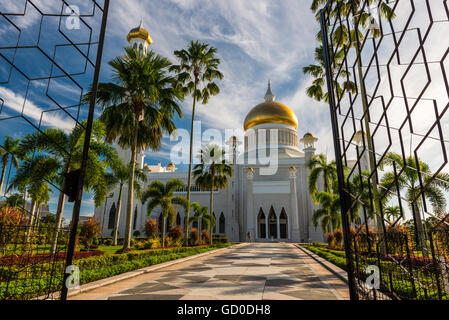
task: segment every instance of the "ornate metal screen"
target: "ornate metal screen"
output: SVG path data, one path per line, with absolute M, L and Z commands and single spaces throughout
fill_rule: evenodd
M 49 201 L 44 199 L 34 206 L 29 198 L 31 185 L 23 179 L 15 179 L 21 169 L 29 163 L 28 173 L 33 172 L 35 182 L 40 174 L 44 177 L 45 169 L 38 170 L 31 166 L 32 160 L 38 157 L 49 159 L 54 158 L 64 158 L 65 164 L 51 179 L 42 178 L 42 183 L 48 185 L 52 193 L 63 196 L 63 192 L 72 191 L 76 199 L 72 219 L 72 230 L 77 226 L 81 199 L 83 175 L 88 144 L 82 142 L 90 141 L 94 104 L 81 104 L 81 97 L 92 84 L 94 93 L 100 67 L 109 0 L 25 0 L 20 1 L 0 1 L 0 148 L 1 154 L 8 155 L 8 160 L 2 164 L 5 169 L 3 184 L 0 188 L 0 207 L 12 209 L 22 214 L 20 226 L 14 226 L 6 220 L 0 220 L 0 299 L 12 299 L 49 298 L 51 292 L 58 291 L 63 287 L 65 264 L 71 263 L 75 238 L 68 226 L 59 228 L 50 223 L 45 224 L 42 219 L 45 215 L 57 211 L 40 204 Z M 80 154 L 81 164 L 76 176 L 67 174 L 72 155 L 70 147 L 61 140 L 51 142 L 56 150 L 52 153 L 35 147 L 26 157 L 11 141 L 35 134 L 46 135 L 50 140 L 57 135 L 47 136 L 49 128 L 58 129 L 62 136 L 68 136 L 76 129 L 81 133 Z M 56 235 L 57 246 L 51 250 Z M 19 166 L 15 167 L 14 159 L 18 159 Z M 15 192 L 16 200 L 11 197 Z M 3 212 L 2 217 L 8 216 Z
M 447 205 L 449 186 L 449 169 L 446 149 L 449 145 L 449 85 L 446 73 L 449 67 L 449 13 L 447 1 L 413 0 L 381 1 L 377 0 L 330 0 L 321 12 L 321 28 L 338 174 L 349 284 L 352 299 L 449 299 L 449 219 Z

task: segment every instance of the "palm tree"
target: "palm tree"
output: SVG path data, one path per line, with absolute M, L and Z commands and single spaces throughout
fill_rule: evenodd
M 173 204 L 185 204 L 186 199 L 181 196 L 175 196 L 174 192 L 184 187 L 184 183 L 180 180 L 175 178 L 168 181 L 165 185 L 160 181 L 157 180 L 152 182 L 148 188 L 143 192 L 142 199 L 143 204 L 149 200 L 147 210 L 148 216 L 151 216 L 153 211 L 157 207 L 161 207 L 161 212 L 163 221 L 162 234 L 162 246 L 165 247 L 165 240 L 166 218 L 171 226 L 175 220 L 176 213 Z M 186 212 L 186 216 L 188 216 L 188 212 Z
M 210 213 L 207 206 L 201 206 L 196 202 L 192 202 L 191 206 L 193 210 L 194 214 L 193 218 L 192 219 L 192 223 L 196 221 L 202 221 L 202 223 L 204 223 L 206 231 L 208 229 L 212 230 L 215 226 L 216 222 L 216 220 L 212 213 Z M 212 243 L 212 233 L 210 233 L 211 241 L 211 245 Z
M 193 176 L 195 180 L 195 184 L 202 189 L 210 191 L 210 200 L 209 213 L 213 215 L 213 192 L 217 189 L 223 189 L 227 187 L 228 183 L 228 178 L 233 176 L 233 169 L 225 160 L 225 152 L 216 145 L 206 145 L 200 152 L 199 159 L 200 157 L 200 164 L 195 165 L 193 172 Z M 212 224 L 209 223 L 211 239 L 211 245 L 212 243 L 212 232 L 213 234 Z
M 391 189 L 396 190 L 396 186 L 401 190 L 406 191 L 403 194 L 406 199 L 410 209 L 412 212 L 415 225 L 417 245 L 425 251 L 425 233 L 421 216 L 421 207 L 423 203 L 423 197 L 427 198 L 437 214 L 444 214 L 446 206 L 446 200 L 443 191 L 449 192 L 449 173 L 438 173 L 434 175 L 430 170 L 429 166 L 418 158 L 410 156 L 405 159 L 397 153 L 389 152 L 382 161 L 379 169 L 383 171 L 385 166 L 391 167 L 396 166 L 396 174 L 394 171 L 386 172 L 382 177 L 380 183 L 381 188 L 380 193 L 381 199 L 386 202 L 392 197 Z M 420 174 L 422 179 L 422 186 L 420 182 Z
M 315 228 L 316 228 L 320 222 L 323 233 L 328 233 L 332 230 L 341 229 L 340 200 L 339 195 L 329 192 L 321 191 L 316 194 L 316 199 L 320 205 L 320 208 L 315 211 L 312 217 L 312 222 Z
M 179 81 L 184 85 L 183 90 L 186 95 L 191 94 L 193 99 L 190 139 L 189 166 L 188 173 L 187 198 L 188 204 L 190 207 L 191 179 L 193 148 L 193 126 L 194 122 L 196 105 L 197 101 L 201 101 L 203 104 L 207 104 L 211 96 L 219 94 L 220 90 L 218 86 L 214 81 L 216 79 L 223 79 L 223 75 L 218 69 L 220 61 L 216 56 L 217 49 L 205 43 L 201 43 L 198 41 L 191 41 L 188 48 L 173 52 L 178 59 L 180 64 L 172 66 L 170 70 L 177 73 Z M 188 229 L 186 229 L 186 241 L 188 237 Z M 187 225 L 189 218 L 187 214 Z
M 309 97 L 319 101 L 329 102 L 329 98 L 327 90 L 324 89 L 326 82 L 326 74 L 323 49 L 322 45 L 315 49 L 314 57 L 316 64 L 311 64 L 303 68 L 303 73 L 311 75 L 314 79 L 311 86 L 306 89 L 306 93 Z M 339 95 L 343 94 L 345 90 L 355 94 L 356 90 L 356 86 L 355 83 L 347 79 L 351 75 L 341 68 L 345 54 L 345 49 L 341 49 L 336 52 L 334 59 L 335 63 L 335 70 L 339 70 L 339 78 L 341 78 L 343 82 L 341 84 L 337 81 L 334 80 L 335 90 Z
M 318 191 L 318 182 L 321 177 L 323 180 L 323 191 L 330 193 L 334 190 L 336 190 L 336 182 L 337 178 L 336 167 L 335 162 L 328 163 L 326 155 L 322 154 L 318 154 L 311 157 L 307 164 L 310 171 L 308 179 L 308 186 L 309 192 L 316 204 L 318 200 L 316 196 Z
M 118 230 L 120 218 L 122 197 L 123 185 L 128 184 L 129 178 L 129 166 L 126 166 L 119 160 L 111 167 L 112 171 L 106 175 L 106 178 L 108 187 L 108 191 L 112 191 L 114 189 L 118 186 L 119 190 L 119 194 L 117 202 L 117 212 L 115 216 L 113 236 L 113 245 L 116 246 L 118 238 Z M 135 174 L 134 189 L 137 194 L 138 199 L 141 194 L 141 184 L 139 184 L 147 181 L 147 177 L 141 169 L 137 168 L 136 167 Z
M 384 209 L 384 214 L 388 221 L 394 221 L 400 217 L 401 217 L 402 214 L 399 206 L 389 206 Z
M 25 206 L 26 202 L 22 194 L 18 193 L 16 193 L 6 197 L 5 204 L 7 206 L 11 208 L 22 208 Z
M 18 146 L 21 140 L 17 139 L 16 140 L 9 136 L 5 136 L 5 139 L 1 148 L 0 146 L 0 157 L 2 157 L 1 161 L 2 165 L 2 172 L 0 178 L 0 194 L 1 194 L 6 173 L 6 169 L 10 158 L 14 167 L 18 170 L 19 164 L 19 159 L 18 152 L 19 154 Z
M 81 165 L 83 149 L 85 127 L 86 121 L 84 121 L 79 125 L 75 126 L 72 131 L 68 134 L 61 129 L 51 128 L 46 129 L 26 135 L 22 140 L 19 146 L 20 153 L 26 155 L 32 154 L 37 150 L 42 156 L 55 159 L 59 166 L 49 179 L 62 191 L 65 183 L 64 173 L 79 169 Z M 106 196 L 106 169 L 113 163 L 117 161 L 118 157 L 116 150 L 111 146 L 104 142 L 105 134 L 105 125 L 96 119 L 93 123 L 91 139 L 84 188 L 88 192 L 92 189 L 94 193 L 95 206 L 99 206 L 104 200 Z M 60 190 L 56 214 L 56 222 L 54 235 L 52 245 L 51 253 L 55 253 L 58 235 L 58 231 L 61 227 L 64 208 L 66 198 L 64 193 Z
M 37 155 L 32 159 L 27 159 L 23 161 L 12 180 L 8 190 L 16 189 L 23 193 L 27 192 L 32 202 L 32 208 L 29 216 L 27 236 L 34 223 L 36 215 L 36 209 L 40 207 L 43 203 L 47 204 L 50 198 L 49 194 L 52 193 L 49 184 L 55 177 L 59 169 L 59 164 L 57 160 L 53 158 L 41 155 Z
M 125 55 L 114 59 L 109 62 L 113 72 L 113 83 L 99 83 L 97 97 L 97 103 L 104 108 L 100 118 L 106 125 L 106 141 L 110 143 L 116 141 L 122 147 L 131 151 L 129 174 L 128 200 L 126 210 L 126 222 L 125 239 L 122 252 L 130 251 L 130 245 L 132 226 L 136 156 L 138 151 L 149 149 L 156 150 L 160 148 L 162 136 L 164 132 L 172 133 L 176 128 L 172 120 L 175 114 L 182 118 L 182 113 L 178 104 L 183 98 L 183 94 L 175 78 L 168 74 L 168 68 L 172 65 L 169 60 L 151 51 L 146 54 L 142 54 L 137 50 L 129 47 L 125 49 Z M 89 100 L 89 92 L 84 99 Z
M 340 23 L 337 19 L 332 36 L 332 42 L 336 47 L 329 51 L 337 51 L 336 57 L 331 57 L 333 70 L 341 70 L 344 72 L 339 74 L 339 77 L 345 77 L 349 75 L 340 68 L 342 62 L 339 59 L 339 52 L 344 51 L 346 56 L 350 48 L 355 48 L 359 87 L 358 89 L 354 83 L 343 87 L 347 90 L 351 90 L 353 93 L 360 92 L 363 110 L 364 116 L 364 128 L 367 138 L 367 145 L 369 157 L 370 170 L 375 172 L 371 181 L 374 197 L 378 198 L 378 179 L 376 167 L 376 161 L 373 150 L 373 143 L 370 131 L 368 101 L 366 90 L 364 83 L 364 75 L 362 66 L 360 45 L 364 39 L 363 31 L 369 31 L 373 37 L 380 37 L 380 29 L 376 28 L 371 28 L 372 17 L 367 6 L 363 6 L 362 2 L 358 0 L 336 0 L 330 7 L 331 11 L 329 15 L 332 17 L 350 17 L 352 12 L 354 30 L 349 30 L 344 22 Z M 373 0 L 369 2 L 371 8 L 373 4 L 378 4 L 379 16 L 386 19 L 394 19 L 395 15 L 392 8 L 388 4 L 381 0 Z M 317 21 L 320 21 L 320 14 L 323 7 L 327 2 L 326 0 L 312 0 L 311 10 L 316 14 Z M 382 232 L 382 224 L 379 214 L 376 219 L 378 232 Z M 345 93 L 339 87 L 337 82 L 335 91 L 339 98 Z M 319 42 L 322 42 L 321 32 L 319 32 L 316 37 Z M 379 204 L 376 201 L 377 211 L 380 212 Z M 382 252 L 385 249 L 381 248 Z

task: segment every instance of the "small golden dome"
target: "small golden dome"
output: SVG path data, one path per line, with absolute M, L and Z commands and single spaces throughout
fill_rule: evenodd
M 313 134 L 312 134 L 308 132 L 308 133 L 305 134 L 303 138 L 313 138 L 314 137 Z
M 141 25 L 138 25 L 140 26 L 133 29 L 128 33 L 127 38 L 128 43 L 131 39 L 136 38 L 140 38 L 147 41 L 150 46 L 152 44 L 152 40 L 150 36 L 148 31 L 141 27 Z
M 270 123 L 274 123 L 285 124 L 294 127 L 296 130 L 298 127 L 298 120 L 296 116 L 292 110 L 284 104 L 276 101 L 265 101 L 255 107 L 250 111 L 245 119 L 244 124 L 244 129 L 245 131 L 257 125 Z
M 176 166 L 172 163 L 170 163 L 169 162 L 168 167 L 174 167 Z

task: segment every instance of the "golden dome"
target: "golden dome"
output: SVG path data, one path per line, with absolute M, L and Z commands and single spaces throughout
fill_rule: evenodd
M 313 134 L 312 134 L 308 132 L 308 134 L 307 132 L 304 136 L 304 138 L 313 138 L 314 137 Z
M 136 38 L 140 38 L 147 41 L 150 46 L 152 44 L 152 40 L 150 36 L 148 31 L 143 28 L 141 23 L 139 26 L 133 29 L 128 33 L 127 38 L 128 43 L 131 39 Z
M 298 127 L 298 120 L 296 116 L 291 109 L 284 104 L 276 101 L 265 101 L 252 109 L 248 114 L 245 119 L 244 124 L 244 129 L 245 131 L 257 125 L 270 123 L 274 123 L 285 124 L 294 127 L 296 130 Z

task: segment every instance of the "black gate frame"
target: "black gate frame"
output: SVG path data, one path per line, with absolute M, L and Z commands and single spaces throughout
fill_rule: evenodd
M 398 63 L 407 66 L 407 72 L 416 64 L 424 65 L 427 71 L 430 63 L 439 63 L 444 79 L 446 91 L 449 97 L 449 89 L 444 62 L 449 53 L 449 45 L 440 61 L 427 61 L 424 45 L 433 25 L 438 22 L 449 23 L 449 12 L 447 0 L 443 1 L 446 18 L 442 21 L 433 21 L 431 0 L 419 0 L 430 19 L 428 30 L 415 30 L 419 39 L 419 45 L 414 56 L 410 62 L 400 61 L 400 46 L 414 13 L 417 0 L 363 0 L 358 4 L 353 0 L 329 0 L 320 13 L 321 32 L 335 154 L 338 179 L 338 190 L 341 202 L 341 212 L 350 298 L 354 300 L 365 299 L 386 299 L 390 300 L 403 299 L 449 299 L 448 285 L 449 263 L 447 246 L 449 242 L 449 215 L 447 211 L 430 230 L 425 230 L 424 234 L 418 234 L 416 216 L 413 210 L 414 233 L 401 232 L 394 234 L 387 230 L 397 224 L 401 217 L 392 224 L 385 218 L 381 203 L 382 195 L 392 193 L 398 198 L 402 216 L 404 199 L 401 195 L 398 185 L 398 180 L 402 173 L 393 162 L 394 184 L 387 190 L 379 190 L 379 166 L 390 147 L 382 154 L 377 154 L 373 136 L 382 123 L 382 119 L 386 120 L 388 130 L 397 130 L 388 124 L 387 108 L 383 100 L 384 113 L 377 123 L 370 119 L 370 107 L 373 100 L 380 97 L 367 96 L 365 88 L 365 77 L 368 72 L 362 72 L 362 68 L 375 68 L 380 82 L 381 72 L 377 59 L 377 53 L 382 44 L 382 40 L 387 36 L 393 37 L 394 46 L 389 63 L 396 58 Z M 448 163 L 443 128 L 440 121 L 449 108 L 449 104 L 438 111 L 437 101 L 433 99 L 435 118 L 432 128 L 425 134 L 414 133 L 411 121 L 411 114 L 415 106 L 421 100 L 424 88 L 411 108 L 405 101 L 406 112 L 403 125 L 399 130 L 410 128 L 409 134 L 422 139 L 413 152 L 419 179 L 419 193 L 411 203 L 414 209 L 419 200 L 423 202 L 424 212 L 434 218 L 427 208 L 424 177 L 432 182 Z M 345 174 L 349 146 L 353 143 L 356 132 L 350 132 L 351 139 L 345 138 L 344 125 L 346 121 L 354 122 L 359 121 L 362 128 L 362 136 L 368 130 L 362 146 L 357 151 L 356 163 L 353 171 L 361 172 L 360 163 L 364 154 L 368 153 L 371 160 L 368 179 L 370 204 L 374 211 L 378 229 L 375 234 L 371 234 L 367 225 L 359 224 L 350 221 L 351 210 L 360 199 L 363 190 L 353 190 L 350 186 L 350 179 Z M 378 37 L 370 36 L 370 30 L 365 30 L 362 40 L 357 32 L 349 48 L 345 47 L 345 57 L 340 65 L 334 60 L 337 50 L 344 48 L 339 37 L 335 37 L 337 27 L 343 25 L 350 30 L 358 8 L 364 10 L 376 3 L 377 7 L 383 2 L 389 5 L 395 13 L 398 3 L 409 1 L 413 10 L 407 18 L 407 22 L 404 30 L 394 30 L 391 16 L 380 20 Z M 441 144 L 443 163 L 436 173 L 429 177 L 421 169 L 418 163 L 418 149 L 428 139 L 438 140 Z M 364 268 L 368 263 L 378 267 L 380 272 L 380 289 L 367 288 L 364 284 L 369 275 Z M 352 72 L 357 87 L 355 95 L 344 88 L 342 93 L 335 90 L 343 71 L 347 73 L 342 77 L 349 80 Z M 358 94 L 366 106 L 360 119 L 354 115 L 355 102 Z M 372 55 L 368 54 L 367 65 L 362 65 L 362 55 L 368 42 L 372 42 L 374 49 Z M 348 94 L 350 103 L 347 113 L 341 112 L 342 96 Z M 351 7 L 344 15 L 339 5 L 342 1 Z M 403 160 L 406 158 L 404 143 L 399 132 Z M 347 62 L 350 50 L 356 50 L 353 60 Z M 431 132 L 436 127 L 438 132 L 438 137 L 431 136 Z M 411 98 L 403 87 L 404 100 Z M 369 125 L 375 126 L 374 134 L 369 133 Z M 422 53 L 423 62 L 417 62 L 416 57 Z M 362 209 L 366 221 L 366 205 L 362 203 Z M 358 21 L 353 28 L 358 30 Z M 447 39 L 447 35 L 442 35 L 441 39 Z M 391 143 L 390 131 L 387 137 Z M 384 28 L 391 32 L 386 35 Z M 418 267 L 415 261 L 422 262 Z M 391 91 L 391 76 L 389 73 Z M 368 128 L 363 128 L 368 122 Z M 420 241 L 425 241 L 424 247 Z M 355 66 L 359 63 L 359 69 Z

